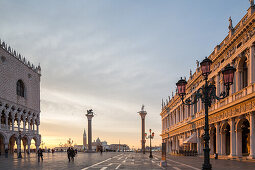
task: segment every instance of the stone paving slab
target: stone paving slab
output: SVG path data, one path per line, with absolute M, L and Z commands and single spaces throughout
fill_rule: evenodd
M 64 153 L 44 153 L 44 161 L 39 163 L 35 154 L 31 154 L 28 156 L 23 155 L 23 159 L 18 159 L 16 155 L 10 156 L 6 159 L 2 154 L 0 157 L 0 170 L 27 170 L 31 169 L 40 170 L 53 170 L 58 169 L 64 170 L 68 169 L 77 170 L 105 170 L 107 169 L 112 170 L 116 169 L 125 170 L 133 169 L 140 170 L 145 170 L 149 169 L 158 170 L 162 169 L 173 170 L 200 170 L 203 162 L 203 158 L 199 157 L 186 156 L 167 156 L 167 167 L 160 167 L 161 155 L 160 153 L 153 153 L 153 158 L 150 160 L 148 152 L 147 154 L 128 152 L 124 153 L 120 152 L 103 153 L 102 155 L 99 153 L 78 153 L 74 161 L 75 162 L 68 162 L 67 154 L 63 152 Z M 211 163 L 214 170 L 255 170 L 255 163 L 253 162 L 242 161 L 226 160 L 217 160 L 211 159 Z
M 255 170 L 255 162 L 251 161 L 243 160 L 245 161 L 235 160 L 220 160 L 210 159 L 210 161 L 212 165 L 212 169 L 215 170 Z M 175 156 L 167 155 L 167 164 L 171 166 L 172 165 L 178 165 L 176 164 L 182 165 L 181 168 L 181 169 L 188 168 L 190 168 L 188 166 L 194 167 L 189 169 L 194 169 L 196 168 L 201 170 L 203 162 L 203 157 L 185 156 Z M 161 154 L 159 153 L 153 153 L 160 158 L 161 156 Z M 185 165 L 189 165 L 187 166 L 185 166 Z

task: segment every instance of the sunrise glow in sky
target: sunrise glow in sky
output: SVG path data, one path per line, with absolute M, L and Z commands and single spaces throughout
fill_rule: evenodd
M 152 145 L 161 145 L 161 120 L 160 115 L 162 98 L 167 99 L 175 89 L 175 82 L 182 76 L 188 76 L 190 69 L 195 70 L 196 60 L 200 61 L 211 53 L 215 46 L 223 40 L 228 32 L 228 19 L 231 15 L 234 26 L 244 16 L 249 6 L 248 0 L 243 1 L 237 0 L 192 0 L 95 0 L 46 0 L 42 1 L 36 0 L 21 1 L 17 0 L 0 0 L 0 11 L 1 15 L 0 28 L 0 38 L 5 41 L 36 65 L 40 63 L 42 68 L 41 87 L 41 117 L 40 134 L 47 147 L 57 146 L 61 143 L 65 143 L 68 138 L 72 138 L 76 144 L 82 144 L 82 138 L 84 127 L 87 131 L 86 110 L 92 108 L 96 114 L 92 121 L 93 139 L 99 137 L 110 144 L 122 142 L 132 147 L 140 147 L 141 133 L 141 121 L 138 113 L 143 103 L 148 113 L 146 117 L 146 132 L 151 128 L 155 133 L 155 138 Z

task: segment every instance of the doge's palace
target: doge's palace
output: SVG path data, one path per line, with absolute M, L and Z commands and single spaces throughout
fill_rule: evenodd
M 240 157 L 255 158 L 255 9 L 254 2 L 250 0 L 250 7 L 247 11 L 246 15 L 240 20 L 236 26 L 233 26 L 231 16 L 229 19 L 229 30 L 228 34 L 223 41 L 216 46 L 208 57 L 213 61 L 209 78 L 210 83 L 216 85 L 216 92 L 218 97 L 225 89 L 221 71 L 229 64 L 236 68 L 234 79 L 234 83 L 231 87 L 229 96 L 220 101 L 214 100 L 209 110 L 210 144 L 210 154 L 218 153 L 221 157 Z M 195 105 L 187 106 L 182 104 L 180 97 L 176 94 L 171 97 L 166 102 L 162 102 L 162 110 L 160 114 L 162 119 L 162 139 L 167 145 L 167 152 L 171 154 L 189 153 L 198 154 L 203 154 L 204 118 L 204 105 L 200 99 Z M 196 70 L 193 74 L 191 72 L 187 83 L 186 90 L 187 94 L 184 100 L 194 98 L 194 92 L 204 85 L 203 77 L 201 74 L 201 68 L 198 63 Z
M 21 55 L 4 42 L 0 40 L 0 118 L 0 153 L 13 153 L 15 143 L 17 146 L 17 150 L 21 149 L 21 143 L 24 149 L 24 153 L 30 153 L 31 140 L 34 140 L 37 149 L 39 148 L 41 141 L 41 135 L 39 134 L 40 116 L 40 84 L 41 70 L 40 66 L 34 66 L 33 64 L 26 60 L 26 58 Z

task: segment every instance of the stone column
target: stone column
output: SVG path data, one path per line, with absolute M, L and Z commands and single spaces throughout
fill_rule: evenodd
M 255 113 L 254 111 L 250 113 L 250 153 L 249 157 L 251 158 L 255 158 Z
M 169 139 L 169 154 L 172 153 L 171 143 L 171 139 L 169 137 L 168 141 Z
M 17 120 L 18 126 L 18 131 L 20 131 L 20 118 L 18 116 L 18 122 Z
M 235 122 L 234 118 L 231 118 L 230 131 L 230 156 L 235 156 L 236 154 L 236 144 L 235 129 Z
M 35 123 L 35 120 L 33 118 L 32 123 L 32 130 L 35 131 L 35 125 L 34 127 Z
M 236 132 L 236 156 L 238 157 L 242 157 L 242 133 L 241 129 L 238 129 L 237 127 Z
M 221 142 L 220 127 L 220 123 L 217 123 L 216 126 L 216 154 L 217 152 L 220 156 L 221 154 Z
M 0 109 L 0 130 L 1 128 L 1 118 L 3 109 Z
M 212 127 L 209 132 L 210 134 L 209 133 L 210 138 L 209 142 L 210 150 L 210 154 L 212 155 L 214 151 L 214 147 L 213 142 L 214 142 L 213 139 L 214 141 L 213 136 L 213 134 Z
M 35 124 L 37 125 L 37 134 L 39 134 L 39 123 Z
M 30 154 L 30 150 L 31 142 L 26 145 L 28 146 L 27 153 Z
M 169 143 L 168 138 L 166 138 L 166 153 L 170 152 L 169 151 L 169 145 L 168 147 Z
M 5 115 L 5 123 L 6 129 L 10 129 L 8 127 L 8 112 L 6 112 Z
M 145 141 L 146 143 L 145 136 L 145 117 L 147 113 L 148 112 L 144 111 L 144 105 L 141 110 L 141 111 L 138 112 L 141 117 L 141 124 L 142 128 L 141 126 L 142 129 L 141 134 L 142 132 L 141 137 L 142 135 L 141 143 L 141 147 L 144 154 L 145 154 Z
M 172 144 L 172 151 L 175 151 L 176 149 L 176 147 L 175 144 L 176 146 L 175 142 L 176 144 L 175 137 L 173 137 Z
M 19 156 L 19 152 L 21 148 L 21 139 L 20 141 L 19 136 L 17 140 L 16 139 L 17 149 L 17 156 Z
M 219 96 L 220 92 L 220 76 L 218 73 L 216 76 L 216 95 Z
M 27 119 L 23 118 L 23 130 L 25 133 L 26 129 L 26 120 Z
M 24 141 L 23 146 L 24 150 L 24 154 L 26 154 L 26 143 Z
M 38 152 L 40 144 L 36 144 L 36 154 Z
M 91 152 L 92 150 L 92 119 L 94 115 L 92 114 L 93 115 L 89 114 L 86 114 L 88 121 L 88 151 Z
M 12 131 L 14 131 L 14 117 L 12 117 Z
M 242 86 L 241 85 L 241 81 L 242 77 L 241 79 L 242 73 L 241 75 L 242 70 L 240 68 L 238 69 L 237 70 L 235 74 L 236 80 L 236 92 L 240 90 L 241 90 Z
M 254 53 L 255 55 L 254 48 L 255 50 L 254 44 L 253 44 L 250 49 L 249 63 L 249 67 L 248 70 L 249 68 L 248 74 L 249 72 L 249 84 L 253 84 L 255 81 L 255 60 L 254 56 L 255 58 Z
M 200 133 L 199 129 L 196 129 L 196 133 L 197 143 L 197 152 L 199 156 L 200 154 L 200 142 L 201 144 L 200 139 Z
M 28 119 L 28 129 L 30 133 L 31 130 L 31 119 Z
M 224 134 L 226 134 L 223 130 L 221 133 L 221 155 L 226 155 L 226 145 L 225 147 L 226 143 L 226 135 Z
M 4 144 L 5 154 L 6 157 L 8 157 L 8 150 L 9 142 L 7 140 Z
M 179 149 L 179 145 L 178 136 L 176 136 L 176 151 L 180 150 Z
M 236 79 L 236 72 L 235 75 L 233 79 L 233 85 L 231 86 L 232 92 L 231 94 L 234 94 L 236 91 L 236 81 L 237 77 Z

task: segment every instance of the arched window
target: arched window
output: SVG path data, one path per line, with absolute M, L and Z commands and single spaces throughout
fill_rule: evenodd
M 16 87 L 17 95 L 23 97 L 25 97 L 25 88 L 24 84 L 22 80 L 18 80 L 17 83 Z

